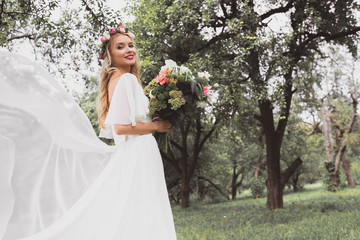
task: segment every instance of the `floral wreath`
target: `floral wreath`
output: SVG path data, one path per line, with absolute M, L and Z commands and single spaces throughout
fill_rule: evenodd
M 117 28 L 112 28 L 109 30 L 109 34 L 103 35 L 100 39 L 101 43 L 98 45 L 100 49 L 99 55 L 99 59 L 104 59 L 105 55 L 106 47 L 109 41 L 111 36 L 116 34 L 118 33 L 122 33 L 122 34 L 126 33 L 133 39 L 135 38 L 134 34 L 133 34 L 128 31 L 128 27 L 127 29 L 124 24 L 120 24 Z

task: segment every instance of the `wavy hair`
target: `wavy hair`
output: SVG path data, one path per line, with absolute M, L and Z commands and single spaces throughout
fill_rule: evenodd
M 109 98 L 109 93 L 108 88 L 111 77 L 118 69 L 112 65 L 111 58 L 111 51 L 113 47 L 115 38 L 118 34 L 122 34 L 128 36 L 133 42 L 133 38 L 129 34 L 125 33 L 118 33 L 111 36 L 109 41 L 106 46 L 102 67 L 99 86 L 99 91 L 97 103 L 98 117 L 99 126 L 104 129 L 106 128 L 104 123 L 108 112 L 110 103 Z M 134 74 L 137 78 L 140 85 L 141 85 L 139 74 L 140 70 L 137 55 L 136 53 L 135 58 L 135 64 L 130 67 L 130 73 Z

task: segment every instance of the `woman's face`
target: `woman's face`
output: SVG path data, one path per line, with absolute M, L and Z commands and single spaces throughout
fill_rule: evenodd
M 115 37 L 111 51 L 111 57 L 112 65 L 120 69 L 130 70 L 130 66 L 134 65 L 135 64 L 135 60 L 136 50 L 133 41 L 128 36 L 121 34 L 119 34 Z

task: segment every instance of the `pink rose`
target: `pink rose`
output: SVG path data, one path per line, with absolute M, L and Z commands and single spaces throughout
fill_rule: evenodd
M 98 58 L 102 60 L 104 58 L 102 56 L 98 56 L 100 57 Z
M 100 39 L 102 43 L 104 43 L 108 40 L 104 37 L 101 37 Z
M 112 34 L 116 33 L 116 31 L 113 27 L 112 29 L 111 27 L 110 32 Z
M 204 87 L 204 95 L 207 96 L 208 95 L 209 87 L 205 87 L 204 85 L 203 89 Z
M 122 24 L 118 27 L 121 28 L 125 28 L 125 26 L 126 25 Z

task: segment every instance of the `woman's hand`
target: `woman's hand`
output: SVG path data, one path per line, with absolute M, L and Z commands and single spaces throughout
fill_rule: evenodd
M 169 121 L 168 120 L 157 119 L 153 121 L 156 125 L 156 129 L 155 131 L 163 133 L 168 132 L 169 132 L 171 125 Z

